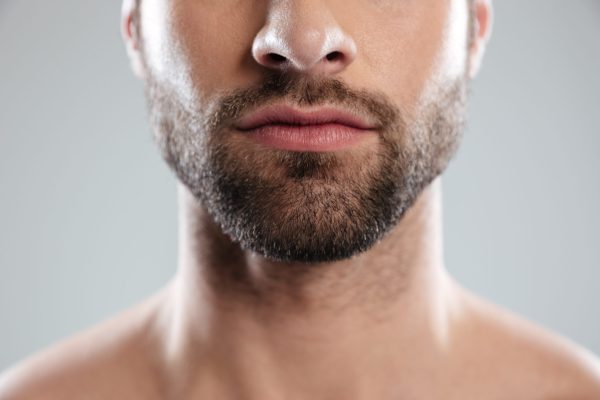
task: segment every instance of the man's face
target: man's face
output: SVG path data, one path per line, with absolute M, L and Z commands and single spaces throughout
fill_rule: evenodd
M 469 8 L 466 0 L 141 0 L 140 27 L 147 92 L 153 128 L 164 158 L 225 233 L 241 246 L 275 260 L 311 262 L 340 260 L 369 249 L 397 223 L 427 185 L 443 171 L 458 145 L 465 109 L 469 31 Z

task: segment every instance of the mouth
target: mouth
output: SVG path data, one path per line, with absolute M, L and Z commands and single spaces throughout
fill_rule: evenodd
M 322 152 L 342 150 L 355 146 L 370 138 L 377 137 L 378 126 L 367 118 L 363 117 L 342 109 L 330 107 L 323 107 L 308 109 L 300 109 L 285 105 L 273 105 L 258 110 L 239 119 L 235 128 L 257 143 L 278 149 L 292 151 L 309 151 Z

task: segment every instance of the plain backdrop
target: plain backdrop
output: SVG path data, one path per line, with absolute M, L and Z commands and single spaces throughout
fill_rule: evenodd
M 0 0 L 0 370 L 20 359 L 140 301 L 165 284 L 176 270 L 176 182 L 154 147 L 147 119 L 142 85 L 131 76 L 119 32 L 120 3 L 116 0 Z M 463 146 L 444 177 L 444 228 L 447 267 L 456 279 L 479 294 L 600 353 L 600 154 L 600 0 L 497 0 L 495 30 L 481 73 L 472 86 L 470 120 Z

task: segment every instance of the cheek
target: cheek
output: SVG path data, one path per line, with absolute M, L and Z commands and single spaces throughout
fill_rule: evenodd
M 420 0 L 414 6 L 397 9 L 395 13 L 384 13 L 372 19 L 373 23 L 365 22 L 363 32 L 359 37 L 364 64 L 356 68 L 363 68 L 362 74 L 369 74 L 375 79 L 373 86 L 380 88 L 408 113 L 414 112 L 423 97 L 427 95 L 430 87 L 435 87 L 454 80 L 465 71 L 467 27 L 466 7 L 461 7 L 461 3 L 457 1 Z
M 236 80 L 243 75 L 240 70 L 250 54 L 249 50 L 253 39 L 251 31 L 255 28 L 251 26 L 252 14 L 258 10 L 244 10 L 253 2 L 245 1 L 242 7 L 233 7 L 237 2 L 229 0 L 215 1 L 197 1 L 157 0 L 142 3 L 142 33 L 144 38 L 146 62 L 149 71 L 156 80 L 169 86 L 185 98 L 196 99 L 209 96 L 215 91 L 236 87 Z
M 147 1 L 142 2 L 141 14 L 142 18 L 142 35 L 144 42 L 145 59 L 148 72 L 154 80 L 180 94 L 184 98 L 192 99 L 193 94 L 190 89 L 190 74 L 189 65 L 183 43 L 180 39 L 179 22 L 176 10 L 176 3 L 165 0 Z
M 146 65 L 152 75 L 158 77 L 163 78 L 169 69 L 167 59 L 165 53 L 170 47 L 169 31 L 167 18 L 168 10 L 166 2 L 162 1 L 152 2 L 145 1 L 141 3 L 141 13 L 142 18 L 141 25 Z
M 469 30 L 469 4 L 463 0 L 451 1 L 447 19 L 444 26 L 442 51 L 441 51 L 438 64 L 439 67 L 436 73 L 442 81 L 452 81 L 467 75 Z
M 171 23 L 173 35 L 177 40 L 178 60 L 186 66 L 185 73 L 189 76 L 189 80 L 200 96 L 210 96 L 220 91 L 247 86 L 251 81 L 256 79 L 259 66 L 252 61 L 251 50 L 254 37 L 260 29 L 261 15 L 265 13 L 264 9 L 266 2 L 240 1 L 229 0 L 209 1 L 181 1 L 179 6 L 173 9 Z

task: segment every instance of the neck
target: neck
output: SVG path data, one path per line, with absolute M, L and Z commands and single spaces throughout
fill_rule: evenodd
M 244 393 L 245 398 L 284 398 L 288 392 L 301 393 L 306 397 L 334 395 L 344 399 L 375 396 L 374 387 L 389 388 L 382 380 L 391 379 L 394 371 L 399 374 L 444 352 L 451 332 L 451 314 L 455 300 L 454 288 L 443 267 L 441 229 L 441 183 L 438 179 L 426 189 L 398 225 L 370 250 L 350 259 L 337 262 L 312 264 L 274 262 L 239 247 L 223 234 L 203 208 L 184 187 L 180 187 L 180 267 L 169 292 L 167 353 L 174 366 L 185 365 L 186 376 L 179 375 L 180 384 L 189 387 L 207 369 Z

